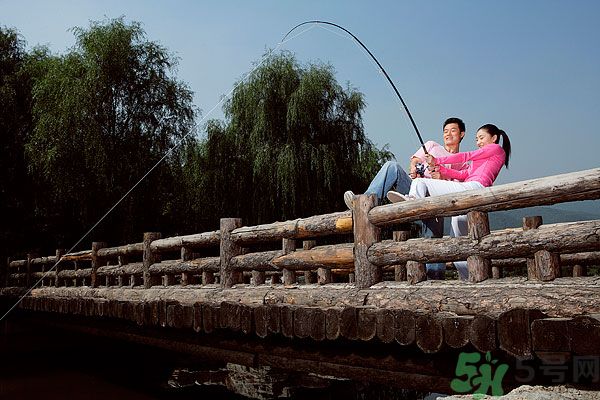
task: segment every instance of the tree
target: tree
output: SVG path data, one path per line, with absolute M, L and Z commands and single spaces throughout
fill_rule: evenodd
M 30 208 L 30 181 L 27 174 L 24 157 L 24 144 L 31 127 L 30 80 L 23 68 L 27 58 L 27 54 L 24 48 L 25 43 L 18 33 L 13 29 L 0 27 L 0 170 L 2 174 L 0 181 L 0 244 L 0 255 L 4 261 L 4 256 L 22 246 L 26 235 L 25 229 L 31 222 L 26 211 Z
M 362 94 L 350 87 L 342 88 L 336 81 L 333 68 L 329 65 L 313 64 L 301 68 L 291 54 L 285 52 L 271 56 L 251 74 L 246 82 L 240 82 L 224 107 L 226 122 L 211 121 L 207 126 L 207 138 L 189 153 L 185 169 L 194 187 L 198 188 L 197 198 L 213 210 L 213 220 L 220 216 L 240 216 L 247 223 L 263 223 L 344 209 L 341 194 L 348 189 L 364 188 L 382 163 L 392 155 L 385 149 L 379 150 L 365 137 L 361 114 L 365 105 Z
M 67 234 L 59 239 L 66 247 L 95 222 L 151 168 L 170 148 L 194 129 L 196 111 L 192 105 L 192 93 L 187 86 L 173 77 L 177 61 L 165 48 L 146 39 L 145 33 L 138 23 L 127 24 L 120 18 L 101 22 L 93 22 L 89 28 L 75 28 L 76 45 L 64 56 L 33 57 L 28 67 L 34 77 L 33 82 L 33 132 L 26 144 L 26 155 L 37 183 L 46 189 L 48 196 L 37 204 L 39 216 L 53 216 L 48 221 L 55 234 Z M 175 150 L 166 161 L 141 183 L 112 214 L 94 237 L 137 241 L 142 230 L 169 229 L 168 216 L 175 201 L 172 175 L 180 170 L 179 151 Z

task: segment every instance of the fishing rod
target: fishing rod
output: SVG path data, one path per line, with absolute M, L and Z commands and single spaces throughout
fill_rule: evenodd
M 323 24 L 332 26 L 341 29 L 352 37 L 370 56 L 375 62 L 383 73 L 393 88 L 396 94 L 400 100 L 410 120 L 420 142 L 425 153 L 428 154 L 424 143 L 420 133 L 414 120 L 406 104 L 395 85 L 382 65 L 372 53 L 355 35 L 345 28 L 337 24 L 331 22 L 316 20 L 301 22 L 288 31 L 281 41 L 282 43 L 290 34 L 290 33 L 301 26 L 308 24 Z

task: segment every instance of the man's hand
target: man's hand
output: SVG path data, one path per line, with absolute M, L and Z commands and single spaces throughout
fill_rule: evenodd
M 425 158 L 429 166 L 429 168 L 432 172 L 433 171 L 436 164 L 436 160 L 434 156 L 430 154 L 426 154 Z

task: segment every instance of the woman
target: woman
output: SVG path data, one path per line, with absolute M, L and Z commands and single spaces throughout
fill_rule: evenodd
M 420 178 L 413 179 L 408 195 L 394 196 L 397 201 L 430 196 L 436 196 L 456 192 L 492 186 L 503 165 L 508 167 L 511 150 L 510 140 L 505 132 L 492 124 L 486 124 L 479 128 L 476 135 L 478 150 L 453 154 L 445 157 L 426 156 L 429 167 L 432 171 L 439 172 L 444 179 L 454 179 L 454 181 Z M 442 164 L 463 163 L 471 161 L 471 165 L 466 170 L 455 170 L 444 167 Z M 502 146 L 498 145 L 502 137 Z

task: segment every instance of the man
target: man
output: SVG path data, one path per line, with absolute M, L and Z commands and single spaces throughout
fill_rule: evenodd
M 411 157 L 408 175 L 397 161 L 388 161 L 381 168 L 364 194 L 376 194 L 378 203 L 382 203 L 384 193 L 392 202 L 396 201 L 399 193 L 408 194 L 411 182 L 417 175 L 417 165 L 420 163 L 426 166 L 425 153 L 422 147 Z M 465 135 L 465 124 L 460 118 L 450 117 L 443 123 L 443 146 L 433 141 L 426 142 L 425 147 L 428 153 L 436 157 L 442 157 L 459 152 L 460 143 Z M 424 237 L 443 237 L 443 218 L 435 218 L 424 221 Z M 428 279 L 444 279 L 445 263 L 426 264 Z M 466 218 L 463 216 L 452 218 L 452 230 L 454 236 L 462 236 L 467 234 Z M 344 194 L 344 200 L 349 209 L 353 209 L 353 201 L 354 193 L 347 190 Z M 437 179 L 441 178 L 439 172 L 430 173 L 426 168 L 423 176 Z M 446 166 L 453 169 L 462 170 L 468 166 L 462 164 Z M 465 271 L 462 271 L 463 263 L 457 265 L 461 279 L 465 277 Z M 395 191 L 390 190 L 395 187 Z

